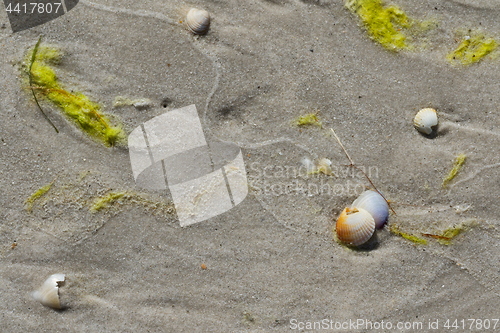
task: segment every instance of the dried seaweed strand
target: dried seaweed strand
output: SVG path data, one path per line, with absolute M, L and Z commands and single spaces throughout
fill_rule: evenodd
M 394 201 L 391 201 L 392 204 L 407 206 L 414 207 L 423 208 L 431 210 L 432 208 L 433 207 L 420 205 L 412 204 L 402 203 Z
M 33 88 L 32 81 L 32 67 L 34 62 L 36 58 L 36 54 L 40 43 L 41 41 L 41 35 L 34 49 L 30 63 L 29 72 L 29 82 L 30 88 L 36 103 L 40 111 L 48 122 L 50 123 L 57 133 L 59 133 L 59 132 L 57 128 L 48 117 L 43 110 L 40 105 L 37 98 Z
M 349 166 L 357 169 L 362 172 L 369 182 L 373 187 L 384 199 L 387 203 L 392 212 L 396 215 L 397 215 L 393 208 L 392 209 L 391 205 L 385 197 L 376 187 L 371 180 L 362 169 L 356 166 L 338 137 L 335 132 L 331 127 L 330 129 L 337 140 L 343 151 L 349 160 L 351 164 Z
M 423 236 L 429 237 L 437 239 L 446 240 L 448 241 L 452 239 L 451 237 L 447 237 L 439 235 L 437 235 L 426 233 L 422 233 Z

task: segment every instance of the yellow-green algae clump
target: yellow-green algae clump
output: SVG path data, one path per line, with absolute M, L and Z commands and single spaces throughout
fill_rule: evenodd
M 478 32 L 471 32 L 467 35 L 463 36 L 460 45 L 454 50 L 447 55 L 447 59 L 450 63 L 454 64 L 458 62 L 465 66 L 478 62 L 488 55 L 492 53 L 498 46 L 498 42 L 494 39 Z
M 471 219 L 450 227 L 436 235 L 428 234 L 424 235 L 437 239 L 438 242 L 443 245 L 450 245 L 453 238 L 464 232 L 469 231 L 472 227 L 477 226 L 477 222 L 475 219 Z
M 294 125 L 299 126 L 304 126 L 311 125 L 322 126 L 322 122 L 318 119 L 317 113 L 311 113 L 301 116 L 297 117 L 293 122 Z
M 441 244 L 446 245 L 450 245 L 451 240 L 462 233 L 468 231 L 472 228 L 478 225 L 477 221 L 475 219 L 471 219 L 460 223 L 445 230 L 440 234 L 441 238 L 437 240 Z
M 456 157 L 453 168 L 449 171 L 448 175 L 443 179 L 443 187 L 447 187 L 446 186 L 456 175 L 463 165 L 466 159 L 466 155 L 465 154 L 461 154 Z
M 438 242 L 441 244 L 445 245 L 449 245 L 452 238 L 467 230 L 467 229 L 464 225 L 460 224 L 460 225 L 452 227 L 449 228 L 445 230 L 439 235 Z
M 113 204 L 113 203 L 127 195 L 127 193 L 125 192 L 111 192 L 106 195 L 95 200 L 90 209 L 92 211 L 98 211 Z
M 40 188 L 36 191 L 25 201 L 26 207 L 26 208 L 29 212 L 32 210 L 34 202 L 38 199 L 40 198 L 47 193 L 50 189 L 53 183 L 50 183 Z
M 60 108 L 66 116 L 72 120 L 86 133 L 91 137 L 100 141 L 109 146 L 113 146 L 125 138 L 122 128 L 119 126 L 114 127 L 110 125 L 109 119 L 100 113 L 100 106 L 96 103 L 92 102 L 88 97 L 81 93 L 75 92 L 69 92 L 60 86 L 54 70 L 51 66 L 59 64 L 61 60 L 61 53 L 58 49 L 46 46 L 40 46 L 37 50 L 34 60 L 31 67 L 32 87 L 36 93 Z M 26 55 L 26 63 L 32 57 L 33 49 Z
M 399 228 L 395 226 L 391 226 L 390 231 L 394 234 L 402 237 L 414 243 L 418 244 L 427 245 L 427 241 L 424 239 L 417 236 L 405 233 L 399 230 Z
M 396 6 L 392 6 L 384 7 L 382 0 L 347 0 L 345 5 L 350 10 L 355 13 L 360 17 L 369 33 L 374 40 L 378 42 L 387 49 L 397 51 L 409 48 L 405 34 L 400 30 L 410 28 L 412 24 L 412 20 L 408 18 L 403 10 Z

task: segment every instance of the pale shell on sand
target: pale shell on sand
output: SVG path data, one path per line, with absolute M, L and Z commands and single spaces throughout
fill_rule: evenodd
M 61 306 L 59 296 L 59 287 L 63 285 L 65 280 L 65 274 L 53 274 L 48 278 L 40 288 L 32 293 L 33 298 L 38 301 L 45 306 L 55 309 L 61 309 Z
M 372 216 L 375 222 L 376 229 L 379 229 L 383 227 L 389 216 L 389 208 L 388 204 L 381 194 L 375 191 L 369 190 L 364 192 L 352 203 L 351 208 L 361 208 L 369 212 Z
M 438 125 L 438 119 L 436 110 L 431 108 L 424 108 L 419 111 L 416 115 L 414 119 L 414 125 L 417 130 L 427 135 L 431 134 L 434 127 Z
M 210 23 L 210 17 L 209 13 L 205 10 L 201 10 L 196 8 L 191 8 L 187 15 L 186 21 L 187 29 L 194 34 L 200 35 L 205 34 L 208 30 Z

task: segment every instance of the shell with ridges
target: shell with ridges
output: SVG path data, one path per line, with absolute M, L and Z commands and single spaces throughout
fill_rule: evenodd
M 389 214 L 389 207 L 385 199 L 376 191 L 369 190 L 364 192 L 352 203 L 351 207 L 361 208 L 369 212 L 372 216 L 375 222 L 375 227 L 378 229 L 382 228 L 388 218 Z
M 350 207 L 344 209 L 344 210 L 339 217 L 336 224 L 336 232 L 339 239 L 343 242 L 350 245 L 357 246 L 361 245 L 369 240 L 372 236 L 375 230 L 375 221 L 369 212 L 361 208 L 348 208 Z
M 195 9 L 197 8 L 191 8 L 188 13 L 186 19 L 187 29 L 194 34 L 199 34 L 197 35 L 205 34 L 208 30 L 210 23 L 210 17 L 209 13 L 205 10 Z
M 65 278 L 65 274 L 53 274 L 45 281 L 41 288 L 36 291 L 32 293 L 33 298 L 41 303 L 45 306 L 50 307 L 54 309 L 61 309 L 61 306 L 59 296 L 59 286 L 64 285 Z
M 431 108 L 424 108 L 419 111 L 416 115 L 414 119 L 414 125 L 417 130 L 428 135 L 432 133 L 432 127 L 437 126 L 438 124 L 438 119 L 436 110 Z

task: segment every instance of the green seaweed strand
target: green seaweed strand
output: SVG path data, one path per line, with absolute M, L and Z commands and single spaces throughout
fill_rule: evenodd
M 117 143 L 123 142 L 125 135 L 121 126 L 112 127 L 108 124 L 109 120 L 105 115 L 99 113 L 101 107 L 96 103 L 92 102 L 88 97 L 81 93 L 68 91 L 59 86 L 56 74 L 50 65 L 51 62 L 55 64 L 60 61 L 60 56 L 57 50 L 53 48 L 44 47 L 37 45 L 37 54 L 35 51 L 35 58 L 31 63 L 30 69 L 31 77 L 31 89 L 36 91 L 44 97 L 62 110 L 63 114 L 71 120 L 88 135 L 93 138 L 103 142 L 107 146 L 113 146 Z
M 29 72 L 29 82 L 30 88 L 36 103 L 40 111 L 48 122 L 50 123 L 57 133 L 59 133 L 58 129 L 57 128 L 45 113 L 41 107 L 39 103 L 33 88 L 32 81 L 32 68 L 34 61 L 35 61 L 38 48 L 41 41 L 41 36 L 40 36 L 36 45 L 34 49 L 30 63 Z

